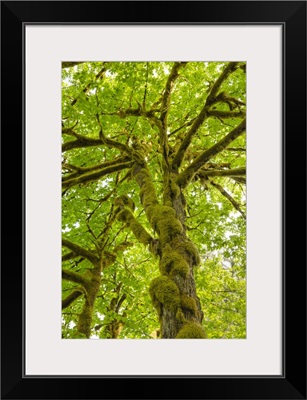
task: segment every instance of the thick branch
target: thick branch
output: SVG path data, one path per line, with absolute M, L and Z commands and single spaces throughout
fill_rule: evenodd
M 78 65 L 82 63 L 84 63 L 84 61 L 80 62 L 62 62 L 62 68 L 66 68 L 71 67 Z
M 78 254 L 77 254 L 73 252 L 70 252 L 62 256 L 62 262 L 64 262 L 72 259 L 78 257 Z
M 133 214 L 128 208 L 124 207 L 123 209 L 118 212 L 117 216 L 116 216 L 118 220 L 126 223 L 129 228 L 130 228 L 137 240 L 141 243 L 145 245 L 149 245 L 153 242 L 153 238 L 151 236 L 145 229 L 137 220 L 134 216 Z
M 69 131 L 72 136 L 76 137 L 76 140 L 71 141 L 67 142 L 62 145 L 62 152 L 64 152 L 76 148 L 89 147 L 98 146 L 104 144 L 112 148 L 115 148 L 127 154 L 131 154 L 131 149 L 127 145 L 105 137 L 101 129 L 99 139 L 93 138 L 88 138 L 75 132 Z
M 72 282 L 80 284 L 83 286 L 85 286 L 88 282 L 86 278 L 80 274 L 70 270 L 64 269 L 62 269 L 62 279 L 71 281 Z
M 215 82 L 207 98 L 206 103 L 207 106 L 211 104 L 214 100 L 214 99 L 218 92 L 222 84 L 232 72 L 236 69 L 238 62 L 229 62 L 219 77 Z
M 64 169 L 66 167 L 77 171 L 65 176 L 62 180 L 63 182 L 68 180 L 72 178 L 74 178 L 83 173 L 99 170 L 128 161 L 130 159 L 127 157 L 119 157 L 112 161 L 107 161 L 103 163 L 87 167 L 82 167 L 76 166 L 69 164 L 65 164 L 63 165 Z
M 110 174 L 114 172 L 124 170 L 122 169 L 130 168 L 133 164 L 133 162 L 125 162 L 127 163 L 122 163 L 108 167 L 98 171 L 81 175 L 81 176 L 63 181 L 62 185 L 63 189 L 71 187 L 75 185 L 87 183 L 94 181 L 95 181 L 106 175 Z
M 232 176 L 230 177 L 237 176 L 246 175 L 246 168 L 237 168 L 235 169 L 225 169 L 221 170 L 207 169 L 209 170 L 202 169 L 199 171 L 199 175 L 203 177 L 212 176 Z
M 246 113 L 246 112 L 242 110 L 236 111 L 231 111 L 213 110 L 209 110 L 208 113 L 208 117 L 212 116 L 215 117 L 223 119 L 224 118 L 232 118 L 245 117 Z
M 193 137 L 203 123 L 207 116 L 207 110 L 206 106 L 204 106 L 200 113 L 194 121 L 190 129 L 186 134 L 182 142 L 181 143 L 179 148 L 173 159 L 172 166 L 174 169 L 178 169 L 180 166 L 184 157 L 186 151 L 190 144 Z
M 237 203 L 229 193 L 220 185 L 212 181 L 210 181 L 211 185 L 218 189 L 221 194 L 229 201 L 238 212 L 240 212 L 244 219 L 245 218 L 246 220 L 246 216 L 245 214 L 241 209 L 239 203 Z
M 83 292 L 78 290 L 75 290 L 64 299 L 62 301 L 62 310 L 68 307 L 77 299 L 83 294 Z
M 101 145 L 103 143 L 101 139 L 90 138 L 82 137 L 82 138 L 64 143 L 62 146 L 62 152 L 63 152 L 71 150 L 75 148 L 92 147 Z M 80 136 L 82 135 L 77 135 Z
M 205 104 L 200 113 L 196 118 L 193 123 L 190 129 L 186 134 L 178 150 L 173 159 L 172 166 L 173 168 L 178 170 L 183 160 L 186 151 L 190 144 L 193 137 L 197 132 L 200 127 L 208 116 L 211 115 L 213 116 L 213 111 L 208 111 L 210 106 L 215 98 L 215 96 L 224 80 L 226 80 L 230 73 L 231 73 L 235 70 L 237 63 L 231 62 L 226 67 L 220 76 L 216 81 L 211 90 L 206 100 Z M 241 116 L 241 114 L 237 115 L 238 113 L 234 116 Z M 222 118 L 222 115 L 219 116 Z
M 228 145 L 245 132 L 246 126 L 246 118 L 241 123 L 217 143 L 210 148 L 206 150 L 191 163 L 179 176 L 177 180 L 177 184 L 183 188 L 187 186 L 196 172 L 207 162 L 213 157 L 220 152 L 225 149 Z
M 103 143 L 112 148 L 115 148 L 126 154 L 131 155 L 132 151 L 131 150 L 127 145 L 122 143 L 106 137 L 103 132 L 101 125 L 100 126 L 100 138 Z
M 167 117 L 169 109 L 172 89 L 175 81 L 178 77 L 180 68 L 181 68 L 187 64 L 187 62 L 176 62 L 173 66 L 169 76 L 167 80 L 165 88 L 162 99 L 161 112 L 160 120 L 161 120 L 164 130 L 166 130 L 167 124 Z
M 62 238 L 62 245 L 68 248 L 73 252 L 87 259 L 92 263 L 94 264 L 98 262 L 100 260 L 99 259 L 95 254 L 80 246 L 74 243 L 73 243 L 66 239 Z

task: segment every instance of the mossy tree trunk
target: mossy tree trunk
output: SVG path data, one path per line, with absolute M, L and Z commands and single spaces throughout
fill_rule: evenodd
M 92 323 L 95 304 L 101 285 L 102 274 L 103 270 L 115 262 L 117 256 L 113 253 L 105 251 L 99 253 L 90 251 L 64 238 L 62 241 L 63 246 L 73 251 L 66 256 L 62 257 L 67 260 L 80 256 L 87 259 L 93 266 L 84 274 L 72 271 L 73 270 L 62 269 L 62 278 L 79 285 L 72 293 L 62 300 L 62 309 L 69 307 L 71 304 L 81 296 L 85 297 L 82 310 L 78 317 L 74 338 L 90 338 L 91 334 Z
M 90 272 L 91 278 L 85 283 L 85 298 L 83 308 L 79 316 L 77 327 L 77 332 L 81 334 L 85 335 L 86 338 L 89 338 L 91 334 L 91 328 L 94 309 L 95 302 L 100 289 L 101 281 L 101 272 L 102 268 L 101 267 L 102 263 L 98 262 Z
M 205 338 L 205 332 L 202 326 L 203 313 L 197 296 L 194 275 L 194 267 L 199 264 L 199 255 L 196 248 L 186 235 L 185 224 L 185 203 L 183 193 L 174 180 L 174 174 L 165 173 L 164 186 L 164 192 L 162 204 L 158 200 L 153 183 L 150 176 L 149 170 L 145 162 L 140 163 L 140 154 L 137 162 L 134 167 L 133 174 L 140 188 L 141 201 L 152 229 L 158 234 L 158 242 L 150 237 L 147 233 L 143 233 L 143 243 L 148 244 L 151 251 L 159 256 L 159 268 L 161 275 L 153 280 L 150 285 L 150 294 L 155 308 L 156 308 L 161 326 L 161 338 Z

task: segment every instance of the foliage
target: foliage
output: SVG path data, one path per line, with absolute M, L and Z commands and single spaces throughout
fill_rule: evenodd
M 207 338 L 245 338 L 246 288 L 246 217 L 245 166 L 246 162 L 245 139 L 246 65 L 242 62 L 189 62 L 185 63 L 161 62 L 71 62 L 62 65 L 62 169 L 63 173 L 62 222 L 63 249 L 62 296 L 62 338 L 155 338 L 161 335 L 161 316 L 158 309 L 165 306 L 157 298 L 167 299 L 168 304 L 180 306 L 185 315 L 174 312 L 180 320 L 178 337 L 205 337 L 195 318 L 197 306 L 194 299 L 181 293 L 179 279 L 185 279 L 189 272 L 195 276 L 196 288 L 204 317 L 202 322 Z M 173 247 L 177 237 L 187 234 L 183 244 Z M 191 315 L 192 321 L 185 321 Z

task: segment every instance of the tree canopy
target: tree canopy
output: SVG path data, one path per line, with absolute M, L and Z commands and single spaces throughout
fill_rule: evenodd
M 246 189 L 246 66 L 244 62 L 62 62 L 62 334 L 62 338 L 246 338 Z

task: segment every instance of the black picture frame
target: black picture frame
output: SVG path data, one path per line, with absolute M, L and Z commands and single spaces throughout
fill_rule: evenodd
M 2 103 L 1 107 L 2 179 L 2 207 L 1 324 L 1 399 L 230 399 L 306 399 L 306 177 L 306 1 L 300 1 L 147 1 L 132 2 L 102 1 L 1 1 L 1 67 Z M 27 23 L 54 24 L 181 24 L 279 24 L 283 26 L 284 39 L 283 92 L 283 220 L 283 370 L 282 376 L 196 376 L 190 377 L 172 376 L 78 377 L 24 376 L 24 270 L 25 266 L 24 253 L 25 238 L 24 213 L 25 192 L 24 153 L 24 82 L 23 75 L 24 55 L 23 28 Z M 17 226 L 19 233 L 22 220 L 22 242 L 16 240 Z M 17 258 L 16 247 L 21 250 Z

